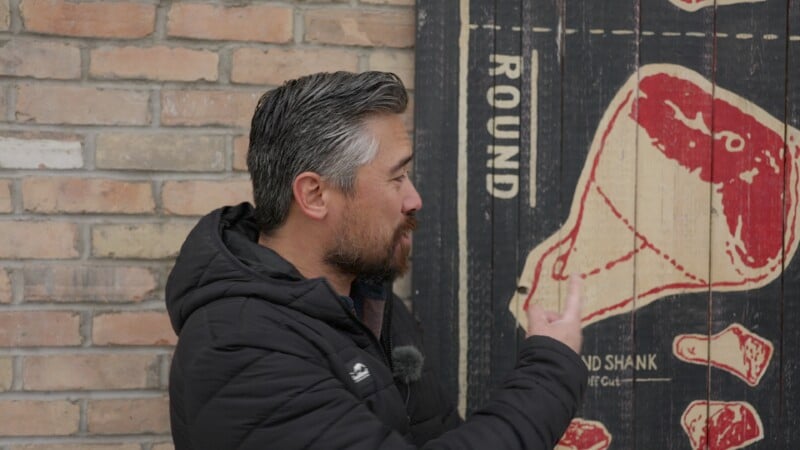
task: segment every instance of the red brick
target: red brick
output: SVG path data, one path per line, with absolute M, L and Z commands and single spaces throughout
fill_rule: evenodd
M 7 213 L 13 211 L 12 194 L 11 192 L 12 188 L 12 182 L 9 180 L 0 180 L 0 213 Z
M 9 450 L 141 450 L 141 445 L 137 443 L 118 444 L 112 443 L 85 443 L 75 444 L 58 443 L 54 444 L 26 444 L 13 446 L 9 447 Z
M 228 180 L 224 181 L 166 181 L 162 188 L 162 201 L 165 212 L 169 214 L 184 215 L 203 215 L 219 207 L 246 201 L 252 202 L 252 186 L 250 180 Z
M 247 156 L 249 148 L 249 136 L 245 135 L 235 137 L 233 144 L 233 162 L 232 166 L 235 171 L 247 171 Z
M 324 71 L 331 72 L 340 70 L 349 71 L 356 71 L 358 67 L 358 57 L 356 53 L 335 49 L 320 49 L 274 48 L 266 50 L 250 48 L 237 49 L 233 54 L 231 80 L 237 83 L 280 85 L 285 81 L 316 72 Z
M 125 312 L 101 314 L 97 315 L 93 318 L 92 341 L 94 345 L 142 345 L 155 346 L 176 345 L 176 334 L 172 329 L 167 313 L 162 311 L 143 311 L 141 312 Z
M 408 94 L 408 104 L 406 110 L 403 114 L 403 118 L 405 127 L 408 132 L 413 136 L 414 124 L 414 106 L 415 100 L 413 94 Z
M 379 46 L 409 48 L 414 45 L 415 33 L 415 20 L 413 10 L 403 11 L 370 11 L 346 9 L 316 9 L 305 12 L 305 41 L 315 43 L 367 46 Z
M 111 303 L 134 302 L 154 298 L 159 287 L 156 275 L 152 270 L 145 267 L 129 266 L 100 266 L 37 265 L 23 267 L 23 297 L 25 302 L 107 302 Z
M 0 258 L 11 259 L 57 259 L 78 258 L 80 254 L 77 248 L 78 242 L 78 230 L 75 224 L 59 222 L 5 221 L 0 223 Z
M 72 36 L 104 38 L 142 38 L 154 32 L 156 4 L 121 2 L 81 2 L 58 0 L 22 0 L 20 7 L 25 30 L 31 32 Z
M 152 450 L 175 450 L 175 449 L 174 445 L 170 442 L 164 442 L 166 443 L 161 443 L 157 444 L 152 447 Z
M 0 391 L 8 391 L 11 387 L 13 383 L 13 361 L 11 357 L 0 357 Z
M 225 169 L 225 138 L 221 136 L 207 136 L 172 134 L 112 133 L 104 133 L 97 136 L 95 161 L 97 168 L 110 169 L 189 172 L 196 171 L 218 172 Z
M 79 47 L 65 43 L 17 39 L 4 42 L 0 48 L 0 75 L 20 77 L 63 79 L 78 79 L 81 75 L 81 59 Z
M 80 315 L 75 312 L 45 311 L 6 311 L 0 313 L 0 347 L 64 346 L 73 346 L 81 344 L 80 327 Z
M 74 169 L 83 167 L 82 143 L 79 137 L 59 133 L 19 132 L 0 132 L 0 167 L 11 169 Z
M 91 76 L 99 78 L 189 81 L 216 81 L 218 77 L 218 67 L 219 59 L 216 53 L 204 50 L 195 50 L 183 48 L 172 48 L 163 46 L 153 47 L 113 47 L 105 46 L 91 51 L 89 72 Z
M 10 30 L 10 7 L 9 0 L 0 0 L 0 30 Z
M 89 434 L 131 434 L 154 433 L 163 434 L 169 432 L 169 404 L 167 396 L 158 398 L 89 400 L 87 411 L 87 426 Z
M 4 269 L 0 269 L 0 304 L 6 304 L 12 302 L 12 283 L 8 271 Z
M 6 86 L 0 85 L 0 122 L 7 122 L 6 116 L 6 112 L 8 108 L 9 103 L 8 96 L 8 90 Z
M 51 436 L 76 434 L 79 430 L 80 414 L 80 407 L 76 402 L 65 400 L 0 400 L 0 436 Z
M 134 182 L 92 178 L 52 177 L 45 178 L 37 177 L 24 179 L 22 183 L 23 206 L 26 211 L 38 213 L 105 213 L 109 214 L 118 213 L 129 214 L 153 212 L 155 208 L 151 184 L 147 182 Z
M 293 30 L 292 24 L 293 18 L 292 8 L 288 7 L 255 4 L 246 6 L 219 6 L 210 4 L 177 2 L 172 4 L 168 15 L 167 32 L 169 36 L 184 37 L 199 39 L 271 42 L 281 43 L 291 41 Z
M 159 355 L 125 353 L 121 354 L 105 353 L 107 354 L 68 354 L 25 356 L 22 364 L 23 388 L 30 391 L 53 390 L 96 390 L 119 389 L 145 389 L 159 387 Z
M 216 125 L 240 127 L 249 127 L 260 93 L 223 91 L 163 91 L 161 97 L 162 108 L 161 115 L 161 124 L 170 126 L 175 125 L 204 126 Z
M 149 93 L 144 91 L 56 85 L 22 84 L 17 89 L 16 121 L 49 124 L 124 125 L 144 125 L 150 122 Z
M 117 258 L 160 259 L 176 257 L 181 245 L 193 226 L 189 223 L 150 223 L 146 224 L 124 225 L 119 224 L 109 225 L 95 225 L 92 229 L 92 255 L 96 257 Z
M 406 88 L 410 89 L 414 89 L 414 56 L 413 51 L 375 51 L 369 55 L 369 69 L 378 71 L 393 72 L 399 76 Z

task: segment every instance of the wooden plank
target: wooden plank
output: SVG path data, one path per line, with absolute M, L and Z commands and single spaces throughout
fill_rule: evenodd
M 486 178 L 487 172 L 485 150 L 493 141 L 492 129 L 507 130 L 509 124 L 494 123 L 493 110 L 487 101 L 486 93 L 495 81 L 490 72 L 490 57 L 494 52 L 496 19 L 494 1 L 470 0 L 466 2 L 469 6 L 469 23 L 471 31 L 468 46 L 466 141 L 466 172 L 458 175 L 467 177 L 466 183 L 467 285 L 468 324 L 467 355 L 467 415 L 487 401 L 490 393 L 492 326 L 492 239 L 492 201 L 486 190 Z
M 584 334 L 583 357 L 590 369 L 589 387 L 579 417 L 596 427 L 604 427 L 611 436 L 612 447 L 633 449 L 633 385 L 624 381 L 632 378 L 633 368 L 627 363 L 634 357 L 632 316 L 630 310 L 607 315 L 603 313 L 610 301 L 633 297 L 634 265 L 624 259 L 633 252 L 634 239 L 618 213 L 625 214 L 632 223 L 634 217 L 636 142 L 619 126 L 627 119 L 618 115 L 625 101 L 619 90 L 636 70 L 638 56 L 635 30 L 637 25 L 636 1 L 617 1 L 612 9 L 602 2 L 566 1 L 563 44 L 562 190 L 561 199 L 567 213 L 560 234 L 559 259 L 554 261 L 562 275 L 578 272 L 585 277 Z
M 786 18 L 787 4 L 785 0 L 776 0 L 762 3 L 748 3 L 717 8 L 716 19 L 716 67 L 714 96 L 712 177 L 715 181 L 711 235 L 711 281 L 712 285 L 710 361 L 710 399 L 717 404 L 717 410 L 709 410 L 709 438 L 712 442 L 727 438 L 731 430 L 715 425 L 715 418 L 732 411 L 741 413 L 743 424 L 750 420 L 761 429 L 752 429 L 738 437 L 743 442 L 753 441 L 749 448 L 780 448 L 784 446 L 780 424 L 781 277 L 784 238 L 782 204 L 784 185 L 782 150 L 785 130 Z
M 669 2 L 649 2 L 642 5 L 640 31 L 640 63 L 636 120 L 639 124 L 637 141 L 636 228 L 641 237 L 635 259 L 637 297 L 635 301 L 636 351 L 646 362 L 634 374 L 635 448 L 644 448 L 657 441 L 663 449 L 691 448 L 690 440 L 681 424 L 682 414 L 693 401 L 708 401 L 706 364 L 688 364 L 674 357 L 673 346 L 675 336 L 687 334 L 708 337 L 709 279 L 709 239 L 711 186 L 696 177 L 687 166 L 687 159 L 711 166 L 711 145 L 709 140 L 692 138 L 694 131 L 683 122 L 673 107 L 693 117 L 702 110 L 707 121 L 711 119 L 713 64 L 713 7 L 686 11 Z
M 459 28 L 458 1 L 454 0 L 421 2 L 417 6 L 418 16 L 424 18 L 417 23 L 416 65 L 426 69 L 416 71 L 415 156 L 414 178 L 416 186 L 423 198 L 423 207 L 418 213 L 419 227 L 414 236 L 412 276 L 413 308 L 425 327 L 426 363 L 434 366 L 453 402 L 458 398 L 459 378 L 459 338 L 458 267 L 457 190 L 454 183 L 459 176 L 456 163 L 458 155 L 458 126 L 457 122 L 459 66 L 458 38 Z
M 783 312 L 782 323 L 782 351 L 780 355 L 781 371 L 782 411 L 780 428 L 783 433 L 784 448 L 795 448 L 800 446 L 800 360 L 797 356 L 800 352 L 800 333 L 795 329 L 800 319 L 800 261 L 792 241 L 800 236 L 800 221 L 796 220 L 798 197 L 798 180 L 800 176 L 800 105 L 800 18 L 800 0 L 789 0 L 786 84 L 787 91 L 786 100 L 786 134 L 788 145 L 787 156 L 784 160 L 785 186 L 785 200 L 788 206 L 785 216 L 786 229 L 792 233 L 784 233 L 784 247 L 790 248 L 784 258 L 782 308 Z
M 522 100 L 524 96 L 530 97 L 530 80 L 525 82 L 526 76 L 530 76 L 531 56 L 522 48 L 522 18 L 523 0 L 495 2 L 495 22 L 494 63 L 489 65 L 490 71 L 494 70 L 492 90 L 486 93 L 486 99 L 492 109 L 494 119 L 510 124 L 503 127 L 504 132 L 493 135 L 491 146 L 484 149 L 484 194 L 490 197 L 492 214 L 491 221 L 492 225 L 491 290 L 491 340 L 489 389 L 495 388 L 505 380 L 516 362 L 518 340 L 515 319 L 508 309 L 508 300 L 516 290 L 516 279 L 518 274 L 519 222 L 521 200 L 520 187 L 525 180 L 520 173 L 520 151 L 524 135 L 530 131 L 526 123 L 522 122 Z M 497 63 L 501 58 L 517 62 L 517 71 Z M 498 70 L 505 67 L 509 70 Z

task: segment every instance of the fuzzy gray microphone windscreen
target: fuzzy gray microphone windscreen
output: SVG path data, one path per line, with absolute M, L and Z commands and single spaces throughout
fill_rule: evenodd
M 420 351 L 415 347 L 411 345 L 395 347 L 392 351 L 393 375 L 394 378 L 406 384 L 417 381 L 421 378 L 424 357 Z

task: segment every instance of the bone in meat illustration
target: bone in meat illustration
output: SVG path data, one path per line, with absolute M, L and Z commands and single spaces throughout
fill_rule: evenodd
M 715 0 L 691 0 L 670 0 L 670 3 L 685 11 L 694 12 L 706 7 L 721 6 L 743 3 L 756 3 L 766 1 L 764 0 Z
M 690 440 L 692 448 L 698 450 L 730 450 L 742 448 L 752 443 L 763 439 L 763 426 L 759 416 L 753 407 L 748 402 L 694 401 L 687 408 L 682 416 L 681 423 Z
M 563 227 L 529 253 L 520 279 L 518 292 L 508 306 L 518 320 L 529 302 L 540 302 L 547 309 L 559 310 L 570 273 L 579 273 L 585 280 L 584 325 L 639 308 L 668 295 L 709 290 L 730 291 L 759 288 L 776 278 L 797 250 L 797 214 L 800 131 L 785 125 L 749 101 L 718 86 L 714 87 L 703 76 L 680 65 L 645 65 L 625 83 L 612 100 L 599 125 L 577 185 L 569 216 Z
M 586 420 L 580 418 L 573 419 L 568 428 L 554 449 L 555 450 L 605 450 L 609 448 L 612 437 L 606 428 L 601 422 Z
M 734 323 L 722 331 L 710 337 L 706 335 L 692 334 L 678 335 L 673 342 L 673 353 L 678 359 L 688 362 L 702 364 L 708 364 L 736 375 L 751 386 L 756 386 L 768 367 L 773 351 L 773 346 L 769 341 L 745 328 L 741 324 Z

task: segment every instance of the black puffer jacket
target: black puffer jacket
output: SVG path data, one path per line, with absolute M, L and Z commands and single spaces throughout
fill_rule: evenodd
M 170 373 L 171 426 L 176 450 L 275 449 L 408 449 L 416 447 L 458 449 L 551 449 L 576 411 L 586 383 L 587 370 L 578 356 L 563 344 L 543 336 L 526 339 L 518 363 L 492 401 L 462 424 L 449 400 L 445 399 L 433 373 L 423 369 L 422 378 L 407 385 L 393 379 L 390 358 L 391 346 L 410 345 L 422 348 L 416 323 L 400 301 L 387 300 L 381 339 L 377 340 L 323 279 L 303 279 L 289 263 L 257 244 L 257 231 L 249 204 L 219 209 L 202 219 L 185 241 L 167 284 L 167 308 L 179 338 Z

